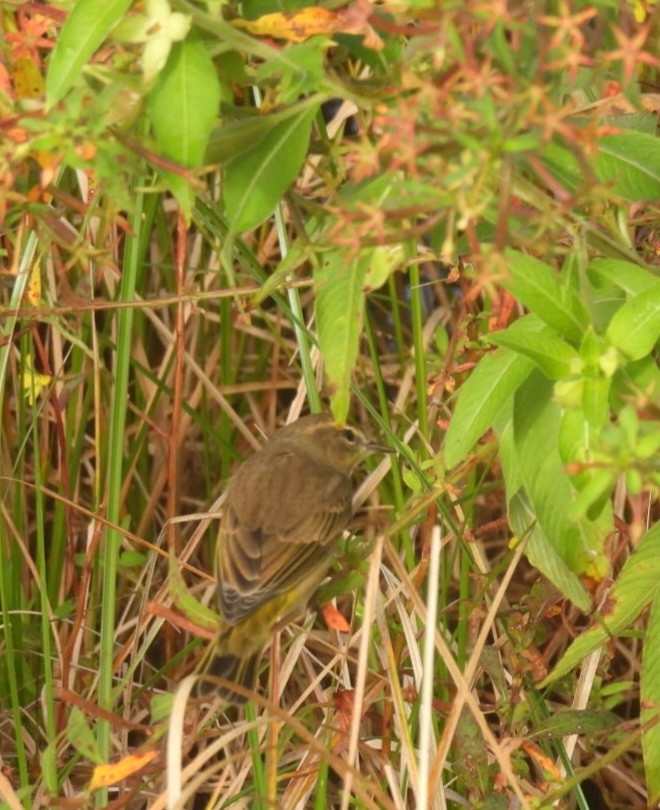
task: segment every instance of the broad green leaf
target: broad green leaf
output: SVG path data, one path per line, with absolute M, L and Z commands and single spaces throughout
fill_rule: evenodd
M 560 379 L 571 376 L 576 373 L 580 365 L 580 359 L 575 349 L 545 325 L 537 315 L 532 313 L 517 320 L 504 330 L 487 335 L 486 339 L 496 345 L 503 346 L 526 356 L 534 361 L 545 375 L 552 379 Z
M 589 274 L 596 284 L 600 281 L 606 281 L 616 285 L 626 292 L 629 297 L 638 295 L 657 283 L 657 276 L 640 266 L 624 260 L 607 258 L 593 260 L 589 267 Z
M 167 63 L 149 97 L 151 116 L 160 152 L 166 157 L 187 168 L 195 168 L 202 164 L 208 138 L 218 114 L 220 101 L 220 84 L 212 61 L 203 43 L 195 36 L 191 36 L 183 42 L 173 46 Z M 190 218 L 194 201 L 194 191 L 185 179 L 172 173 L 167 174 L 168 181 L 187 219 Z
M 555 668 L 539 686 L 544 686 L 567 673 L 588 655 L 633 624 L 647 605 L 657 598 L 660 581 L 660 524 L 656 524 L 641 540 L 637 548 L 626 561 L 618 578 L 613 585 L 604 607 L 596 622 L 573 642 Z M 656 635 L 655 639 L 656 649 L 660 649 L 657 645 L 658 640 Z
M 132 4 L 132 0 L 107 0 L 103 2 L 96 0 L 79 0 L 74 5 L 61 30 L 49 62 L 46 80 L 46 95 L 48 107 L 54 105 L 66 95 L 81 74 L 83 67 L 126 13 Z
M 577 343 L 581 340 L 583 331 L 589 324 L 589 317 L 584 304 L 572 289 L 562 284 L 560 277 L 552 268 L 534 257 L 509 249 L 505 254 L 510 277 L 503 282 L 503 286 L 522 302 L 528 309 L 539 317 L 560 336 Z
M 635 202 L 641 199 L 654 200 L 660 199 L 660 140 L 654 135 L 630 130 L 619 134 L 605 136 L 599 140 L 599 154 L 595 168 L 599 180 L 607 182 L 613 181 L 614 191 L 627 199 Z
M 256 111 L 251 115 L 235 120 L 224 122 L 213 129 L 209 138 L 205 159 L 205 163 L 222 163 L 254 149 L 278 125 L 312 108 L 316 111 L 321 103 L 319 96 L 313 96 L 305 99 L 280 111 L 267 114 L 262 114 Z
M 660 595 L 656 594 L 650 613 L 644 647 L 642 669 L 640 681 L 641 694 L 642 748 L 649 795 L 649 806 L 655 805 L 660 799 Z
M 612 344 L 633 360 L 637 360 L 651 353 L 660 336 L 660 282 L 656 282 L 653 286 L 641 292 L 626 302 L 613 317 L 606 334 Z
M 594 464 L 594 438 L 598 438 L 598 431 L 594 431 L 581 408 L 568 408 L 563 411 L 558 438 L 558 450 L 563 466 L 571 465 L 575 472 L 571 471 L 569 480 L 578 493 L 568 513 L 575 521 L 587 515 L 595 518 L 602 512 L 616 482 L 616 474 L 615 469 Z
M 628 130 L 643 132 L 655 136 L 657 128 L 657 115 L 646 110 L 633 113 L 625 113 L 611 116 L 607 116 L 603 119 L 603 123 L 608 126 Z
M 67 724 L 67 736 L 68 740 L 76 750 L 89 760 L 97 764 L 103 763 L 103 759 L 94 734 L 88 725 L 84 715 L 80 708 L 75 705 L 70 708 Z
M 226 215 L 233 233 L 244 231 L 255 227 L 271 215 L 282 196 L 296 178 L 305 160 L 313 121 L 318 108 L 316 106 L 300 112 L 295 116 L 275 126 L 254 149 L 230 161 L 225 168 L 223 192 Z
M 522 475 L 514 441 L 513 422 L 513 397 L 501 409 L 492 425 L 499 442 L 499 457 L 502 467 L 506 487 L 508 520 L 513 533 L 519 538 L 525 540 L 525 553 L 532 565 L 536 568 L 562 593 L 586 614 L 591 608 L 591 599 L 576 575 L 560 557 L 540 527 L 522 485 Z
M 607 571 L 607 561 L 602 552 L 603 543 L 611 526 L 607 514 L 594 521 L 574 521 L 570 512 L 576 493 L 564 469 L 558 448 L 561 417 L 561 408 L 553 401 L 553 384 L 536 371 L 523 384 L 516 393 L 514 401 L 514 438 L 523 484 L 533 512 L 544 534 L 555 551 L 575 574 L 587 573 L 601 579 Z
M 459 391 L 455 409 L 445 439 L 444 454 L 447 467 L 452 468 L 463 460 L 476 442 L 491 426 L 500 409 L 534 369 L 534 363 L 529 359 L 507 349 L 501 348 L 481 359 Z
M 610 497 L 616 482 L 616 475 L 614 470 L 597 468 L 592 471 L 592 475 L 586 484 L 581 487 L 575 500 L 571 505 L 569 516 L 574 520 L 578 520 L 584 517 L 597 517 L 604 507 L 606 500 Z
M 314 273 L 315 306 L 318 340 L 330 389 L 333 414 L 338 423 L 344 422 L 348 413 L 350 401 L 349 393 L 351 376 L 356 360 L 364 313 L 364 280 L 370 255 L 370 251 L 348 261 L 345 252 L 338 250 L 325 255 Z
M 212 61 L 203 43 L 194 35 L 188 37 L 185 41 L 174 45 L 167 63 L 149 96 L 151 116 L 158 143 L 162 154 L 185 167 L 197 167 L 202 165 L 208 138 L 219 112 L 220 96 L 220 84 Z
M 526 538 L 525 553 L 531 564 L 541 572 L 566 598 L 570 599 L 579 609 L 586 613 L 591 609 L 591 599 L 577 576 L 559 555 L 539 525 L 523 489 L 508 497 L 508 517 L 512 531 L 520 538 Z

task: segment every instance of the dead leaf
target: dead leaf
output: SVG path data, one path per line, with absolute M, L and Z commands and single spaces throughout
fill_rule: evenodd
M 302 42 L 313 36 L 340 33 L 360 35 L 364 36 L 364 46 L 373 50 L 381 50 L 384 43 L 368 22 L 372 9 L 369 0 L 358 0 L 353 5 L 334 11 L 321 7 L 307 7 L 294 12 L 268 14 L 253 20 L 234 19 L 233 25 L 255 36 L 276 38 L 294 42 Z
M 99 765 L 94 768 L 93 774 L 88 788 L 90 792 L 97 790 L 102 787 L 107 787 L 125 779 L 140 770 L 156 758 L 160 753 L 156 750 L 151 750 L 140 754 L 135 754 L 129 755 L 115 763 Z
M 328 603 L 321 608 L 321 612 L 324 620 L 328 628 L 341 632 L 347 633 L 350 632 L 350 626 L 344 617 L 332 604 Z

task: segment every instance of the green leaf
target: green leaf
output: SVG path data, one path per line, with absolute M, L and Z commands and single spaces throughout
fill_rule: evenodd
M 173 606 L 179 610 L 189 619 L 204 629 L 216 631 L 222 618 L 214 611 L 204 605 L 191 595 L 187 588 L 175 559 L 170 556 L 169 563 L 168 588 L 172 599 Z
M 70 710 L 67 723 L 67 738 L 76 750 L 89 760 L 97 764 L 101 764 L 103 759 L 94 734 L 88 725 L 84 715 L 80 708 L 74 705 Z
M 583 381 L 582 396 L 582 409 L 591 427 L 597 429 L 603 426 L 608 419 L 610 411 L 609 404 L 609 396 L 611 385 L 611 379 L 602 375 L 596 376 L 585 376 Z
M 402 244 L 387 245 L 377 246 L 372 249 L 364 282 L 364 287 L 366 292 L 378 289 L 384 284 L 393 272 L 400 268 L 404 261 L 406 256 L 406 252 Z
M 600 151 L 595 168 L 598 178 L 605 182 L 612 181 L 616 192 L 627 199 L 636 202 L 641 199 L 656 200 L 660 198 L 660 142 L 655 135 L 630 130 L 623 133 L 605 136 L 598 141 Z
M 221 97 L 220 84 L 212 61 L 203 43 L 194 35 L 173 46 L 167 63 L 149 96 L 150 112 L 159 147 L 163 155 L 186 167 L 197 167 L 202 165 L 209 135 L 218 116 Z
M 558 334 L 574 342 L 580 342 L 584 330 L 590 323 L 588 313 L 584 304 L 572 289 L 560 283 L 560 276 L 549 266 L 534 257 L 509 249 L 505 253 L 510 277 L 502 285 Z
M 220 101 L 220 84 L 213 64 L 203 43 L 194 35 L 174 45 L 167 62 L 149 96 L 150 112 L 160 152 L 166 157 L 187 168 L 195 168 L 202 164 L 208 138 L 218 114 Z M 173 173 L 166 173 L 167 180 L 181 207 L 185 217 L 189 221 L 194 201 L 194 191 L 185 179 Z
M 617 312 L 612 319 L 606 333 L 611 343 L 634 361 L 650 354 L 660 335 L 660 282 L 656 282 L 653 286 L 641 292 L 626 302 Z
M 660 800 L 660 597 L 656 595 L 650 613 L 644 647 L 640 687 L 641 691 L 642 750 L 649 794 L 649 806 L 655 806 Z
M 660 584 L 660 524 L 656 524 L 641 540 L 637 548 L 625 563 L 619 577 L 613 585 L 606 603 L 596 623 L 577 638 L 571 645 L 553 670 L 540 685 L 542 687 L 566 674 L 589 654 L 634 623 L 644 608 L 656 598 Z M 657 634 L 655 638 L 656 649 L 660 649 L 657 644 Z
M 517 320 L 504 330 L 487 335 L 487 340 L 500 346 L 504 346 L 533 360 L 547 377 L 553 379 L 561 379 L 575 374 L 580 361 L 578 354 L 574 348 L 546 326 L 536 314 L 532 313 Z
M 620 724 L 620 717 L 610 712 L 605 712 L 600 709 L 596 710 L 582 710 L 561 708 L 553 714 L 536 725 L 532 739 L 559 739 L 567 735 L 573 734 L 590 735 L 606 729 L 613 728 Z
M 658 282 L 654 274 L 636 264 L 619 259 L 603 258 L 592 261 L 589 267 L 589 275 L 596 284 L 605 282 L 609 282 L 621 288 L 630 296 L 635 296 L 653 286 Z
M 288 44 L 279 54 L 261 64 L 255 72 L 255 78 L 261 85 L 275 75 L 280 77 L 277 100 L 279 104 L 286 104 L 304 95 L 318 90 L 323 82 L 325 59 L 325 52 L 336 45 L 329 37 L 315 36 L 304 42 Z
M 317 95 L 303 100 L 280 111 L 267 114 L 256 112 L 246 117 L 225 122 L 213 129 L 209 138 L 205 159 L 207 163 L 222 163 L 252 150 L 278 125 L 312 108 L 316 111 L 321 101 Z
M 574 521 L 570 512 L 576 493 L 564 469 L 558 449 L 562 412 L 554 400 L 552 383 L 535 371 L 519 388 L 514 399 L 514 440 L 523 484 L 533 512 L 544 534 L 555 551 L 574 573 L 579 574 L 586 572 L 599 579 L 607 572 L 608 563 L 602 552 L 604 541 L 611 528 L 611 520 L 606 512 L 597 520 Z
M 172 693 L 165 693 L 161 694 L 156 694 L 151 698 L 150 707 L 150 720 L 151 724 L 155 725 L 159 724 L 168 719 L 171 715 L 174 696 Z
M 525 553 L 531 564 L 541 572 L 566 598 L 570 599 L 579 609 L 586 613 L 590 611 L 592 605 L 590 597 L 577 576 L 559 555 L 537 522 L 535 515 L 523 490 L 508 498 L 508 518 L 512 531 L 520 538 L 526 537 Z
M 446 435 L 444 449 L 445 460 L 448 468 L 452 468 L 463 460 L 476 442 L 491 426 L 500 409 L 534 369 L 534 363 L 529 359 L 507 349 L 501 348 L 481 359 L 459 391 L 455 409 Z
M 306 157 L 313 120 L 318 110 L 316 106 L 300 112 L 291 118 L 275 126 L 254 149 L 230 161 L 225 167 L 223 194 L 227 218 L 233 233 L 244 231 L 255 227 L 271 215 L 283 194 L 295 180 Z
M 64 97 L 79 77 L 85 64 L 106 38 L 132 5 L 132 0 L 107 0 L 101 3 L 97 0 L 79 0 L 74 5 L 61 30 L 49 62 L 46 80 L 46 97 L 48 106 L 54 105 Z
M 344 422 L 348 413 L 350 401 L 349 392 L 351 374 L 356 361 L 359 339 L 362 329 L 364 309 L 364 281 L 371 252 L 361 255 L 347 263 L 345 251 L 334 251 L 324 255 L 319 267 L 314 272 L 315 305 L 318 339 L 330 388 L 333 414 L 338 423 Z

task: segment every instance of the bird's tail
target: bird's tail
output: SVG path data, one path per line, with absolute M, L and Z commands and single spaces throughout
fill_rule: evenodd
M 214 656 L 205 674 L 210 678 L 220 678 L 242 687 L 248 692 L 254 692 L 256 687 L 259 661 L 261 657 L 261 652 L 242 657 L 229 653 Z M 207 679 L 205 689 L 206 694 L 212 691 L 230 703 L 243 704 L 248 701 L 248 694 L 233 690 L 230 686 L 214 682 Z
M 199 696 L 208 697 L 212 695 L 218 695 L 229 703 L 244 704 L 249 698 L 248 692 L 254 692 L 256 687 L 259 663 L 263 650 L 263 643 L 256 650 L 253 643 L 246 644 L 244 650 L 236 650 L 236 638 L 240 634 L 233 632 L 237 628 L 227 628 L 221 632 L 202 661 L 199 668 L 201 675 L 197 690 Z M 219 682 L 216 678 L 242 687 L 246 692 L 233 690 L 229 684 Z

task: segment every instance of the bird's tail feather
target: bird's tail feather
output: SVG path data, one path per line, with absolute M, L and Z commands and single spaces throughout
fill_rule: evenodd
M 244 704 L 249 698 L 248 692 L 255 692 L 260 659 L 267 640 L 260 637 L 258 633 L 250 634 L 246 640 L 245 628 L 238 625 L 223 627 L 198 666 L 198 671 L 201 675 L 196 690 L 198 696 L 203 697 L 218 695 L 228 702 L 236 704 Z M 236 691 L 232 689 L 230 683 L 242 687 L 244 691 Z M 218 679 L 223 679 L 224 683 L 220 683 Z
M 205 675 L 211 678 L 220 678 L 243 687 L 248 692 L 254 692 L 256 687 L 259 661 L 261 657 L 261 651 L 244 657 L 229 653 L 218 654 L 212 659 Z M 235 691 L 229 686 L 213 682 L 209 679 L 205 679 L 204 692 L 207 694 L 212 691 L 229 702 L 236 704 L 244 704 L 248 699 L 248 694 L 241 692 Z

